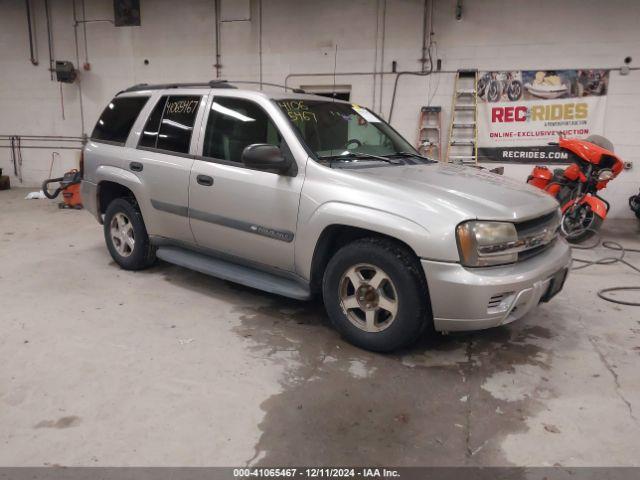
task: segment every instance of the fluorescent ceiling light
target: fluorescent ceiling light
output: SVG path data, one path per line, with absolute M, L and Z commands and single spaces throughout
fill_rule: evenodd
M 235 118 L 244 122 L 251 122 L 256 120 L 233 110 L 228 108 L 221 105 L 216 102 L 213 102 L 211 109 L 214 110 L 224 115 L 229 116 Z
M 192 127 L 187 126 L 175 121 L 168 119 L 163 119 L 161 123 L 165 124 L 184 130 L 188 130 L 186 131 L 192 130 Z

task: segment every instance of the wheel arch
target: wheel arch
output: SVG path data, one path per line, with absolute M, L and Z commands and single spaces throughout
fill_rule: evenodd
M 388 238 L 402 244 L 418 258 L 437 258 L 446 259 L 454 252 L 448 252 L 449 245 L 440 236 L 413 220 L 393 213 L 356 204 L 340 202 L 328 202 L 319 206 L 312 212 L 301 212 L 297 227 L 294 258 L 296 273 L 311 284 L 313 274 L 317 274 L 320 265 L 320 273 L 325 265 L 327 252 L 335 251 L 337 241 L 351 240 L 364 236 L 375 236 Z
M 113 166 L 101 166 L 96 170 L 97 195 L 96 202 L 97 200 L 96 210 L 99 218 L 104 214 L 109 203 L 116 198 L 131 198 L 138 204 L 138 197 L 136 193 L 139 192 L 141 185 L 140 179 L 133 173 Z
M 104 214 L 109 204 L 116 198 L 130 198 L 134 200 L 136 199 L 135 195 L 131 189 L 119 183 L 105 179 L 98 184 L 97 201 L 98 202 L 97 206 L 99 214 Z
M 397 244 L 407 250 L 416 260 L 419 264 L 419 257 L 413 248 L 407 243 L 400 239 L 382 232 L 378 231 L 346 224 L 335 223 L 326 226 L 322 231 L 315 246 L 311 262 L 310 279 L 310 285 L 312 293 L 318 293 L 321 289 L 322 279 L 327 266 L 333 255 L 342 247 L 358 239 L 371 237 L 385 239 Z

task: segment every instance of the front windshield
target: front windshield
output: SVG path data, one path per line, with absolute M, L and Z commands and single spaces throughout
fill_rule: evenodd
M 404 153 L 417 155 L 415 149 L 386 123 L 368 110 L 353 104 L 316 100 L 285 99 L 276 101 L 277 105 L 288 117 L 299 132 L 303 140 L 319 159 L 337 158 L 356 155 L 386 157 Z

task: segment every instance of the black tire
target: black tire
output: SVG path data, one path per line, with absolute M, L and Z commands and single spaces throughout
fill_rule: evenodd
M 640 194 L 636 195 L 634 195 L 629 198 L 629 205 L 631 209 L 634 213 L 637 218 L 640 219 Z
M 499 101 L 502 93 L 501 89 L 502 87 L 500 82 L 496 80 L 491 80 L 488 86 L 487 95 L 487 100 L 490 102 L 495 102 Z
M 143 219 L 135 200 L 131 200 L 123 198 L 118 198 L 110 202 L 106 210 L 104 220 L 104 234 L 107 247 L 114 261 L 122 268 L 126 270 L 139 270 L 144 269 L 152 265 L 155 261 L 155 249 L 150 243 L 149 239 Z M 115 241 L 112 237 L 111 232 L 111 224 L 117 214 L 123 214 L 130 222 L 133 230 L 134 246 L 127 255 L 119 254 Z
M 364 238 L 353 242 L 341 248 L 330 260 L 323 277 L 323 297 L 325 306 L 332 324 L 347 341 L 363 349 L 379 352 L 389 352 L 409 345 L 418 339 L 425 330 L 433 331 L 433 325 L 426 281 L 418 260 L 413 253 L 406 248 L 390 240 L 377 238 Z M 372 265 L 384 272 L 392 284 L 397 303 L 397 311 L 394 318 L 385 329 L 375 332 L 365 331 L 354 324 L 349 318 L 340 298 L 343 278 L 347 271 L 353 267 L 362 264 Z
M 481 98 L 484 97 L 489 80 L 488 81 L 487 75 L 485 75 L 478 80 L 477 89 L 477 96 Z
M 509 85 L 507 91 L 507 95 L 510 101 L 515 101 L 519 100 L 522 96 L 522 83 L 517 80 L 512 80 Z

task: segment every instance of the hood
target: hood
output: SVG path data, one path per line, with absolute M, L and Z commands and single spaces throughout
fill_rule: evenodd
M 400 166 L 347 170 L 352 174 L 380 184 L 385 187 L 393 188 L 408 200 L 417 203 L 423 203 L 445 212 L 449 210 L 460 216 L 485 220 L 521 221 L 539 216 L 554 210 L 559 206 L 553 197 L 528 184 L 483 170 L 446 163 Z

